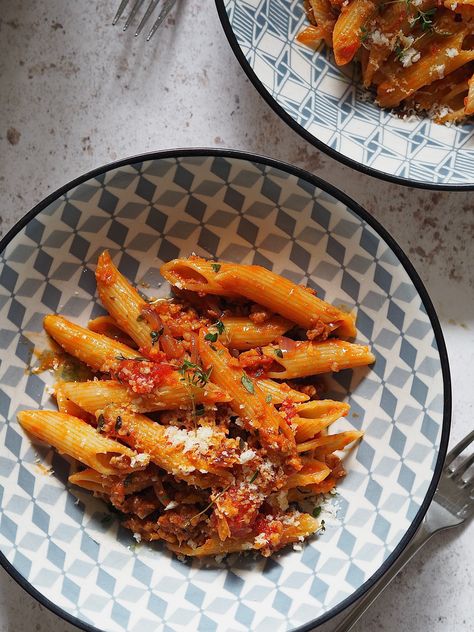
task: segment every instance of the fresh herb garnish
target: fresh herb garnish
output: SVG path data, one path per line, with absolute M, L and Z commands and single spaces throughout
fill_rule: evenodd
M 241 379 L 241 383 L 250 394 L 254 394 L 255 392 L 254 386 L 252 380 L 245 374 L 243 374 Z
M 203 404 L 201 403 L 202 404 L 198 404 L 195 408 L 195 413 L 197 416 L 201 416 L 204 414 L 205 410 L 205 408 Z
M 321 506 L 318 506 L 314 508 L 312 514 L 314 518 L 316 518 L 320 515 L 322 510 Z
M 154 330 L 150 332 L 150 335 L 152 342 L 153 347 L 158 341 L 161 335 L 163 334 L 164 328 L 162 328 L 158 331 L 159 330 Z
M 115 431 L 117 432 L 121 429 L 122 425 L 122 418 L 119 414 L 119 416 L 117 416 L 115 424 Z
M 214 264 L 211 264 L 212 270 L 216 273 L 218 273 L 221 267 L 221 264 L 216 263 L 212 263 Z
M 204 509 L 186 521 L 184 525 L 185 528 L 188 527 L 195 518 L 199 517 L 212 507 L 212 506 L 218 499 L 221 496 L 230 488 L 230 484 L 222 490 Z
M 437 11 L 437 7 L 434 7 L 425 11 L 417 9 L 417 14 L 410 23 L 411 27 L 413 27 L 419 22 L 423 31 L 429 31 L 433 29 L 433 19 Z
M 217 333 L 207 333 L 204 337 L 204 339 L 213 343 L 217 341 L 218 335 Z
M 213 344 L 211 344 L 210 347 L 213 351 L 218 351 L 217 347 Z
M 198 365 L 189 361 L 190 360 L 184 360 L 184 361 L 178 372 L 192 384 L 196 386 L 203 387 L 208 383 L 213 368 L 212 366 L 206 371 Z
M 98 432 L 102 432 L 104 428 L 105 424 L 105 419 L 103 414 L 101 414 L 98 416 L 97 423 L 97 428 Z
M 274 352 L 275 355 L 280 358 L 283 358 L 283 351 L 279 348 L 277 349 L 275 349 Z
M 249 481 L 249 484 L 252 484 L 255 480 L 257 477 L 259 473 L 257 469 Z
M 367 40 L 370 34 L 369 30 L 366 25 L 362 25 L 360 28 L 359 39 L 362 43 L 365 43 Z
M 324 533 L 326 529 L 325 522 L 324 518 L 320 523 L 320 527 L 319 531 L 322 533 Z
M 225 329 L 225 327 L 224 323 L 220 320 L 218 320 L 215 324 L 215 326 L 217 330 L 219 335 L 222 335 Z
M 265 402 L 267 403 L 271 403 L 272 401 L 272 397 L 269 393 L 265 398 Z

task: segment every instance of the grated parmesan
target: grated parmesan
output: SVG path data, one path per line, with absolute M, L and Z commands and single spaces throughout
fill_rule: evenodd
M 239 461 L 242 465 L 254 459 L 256 455 L 256 454 L 253 450 L 249 449 L 240 454 Z
M 432 70 L 437 73 L 439 78 L 442 79 L 444 76 L 445 69 L 445 65 L 444 64 L 440 64 L 433 67 Z
M 400 59 L 403 67 L 406 68 L 411 66 L 419 60 L 422 54 L 414 48 L 410 47 L 402 52 Z
M 214 430 L 210 427 L 202 426 L 195 430 L 189 431 L 172 426 L 168 426 L 166 429 L 165 434 L 169 443 L 176 447 L 183 446 L 183 451 L 184 453 L 192 451 L 203 454 L 207 453 L 211 447 L 211 440 L 214 434 Z
M 455 48 L 447 48 L 445 52 L 447 57 L 452 58 L 456 57 L 459 53 L 459 51 Z

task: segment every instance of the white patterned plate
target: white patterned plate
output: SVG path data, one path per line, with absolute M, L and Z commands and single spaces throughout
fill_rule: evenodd
M 414 533 L 433 495 L 446 449 L 450 420 L 450 386 L 446 351 L 434 309 L 416 273 L 393 239 L 363 210 L 337 190 L 305 172 L 264 158 L 216 150 L 177 150 L 126 160 L 94 171 L 55 192 L 18 223 L 0 244 L 1 389 L 0 394 L 0 558 L 6 570 L 43 604 L 84 629 L 120 632 L 212 630 L 226 631 L 267 630 L 274 632 L 306 628 L 329 618 L 353 601 L 388 568 Z M 96 298 L 94 266 L 102 248 L 109 248 L 120 269 L 133 281 L 150 283 L 149 294 L 168 293 L 159 273 L 160 263 L 192 252 L 225 260 L 260 264 L 314 288 L 329 301 L 358 309 L 358 340 L 371 344 L 377 359 L 372 369 L 339 372 L 329 384 L 328 396 L 347 399 L 353 410 L 340 427 L 363 428 L 366 437 L 346 460 L 348 474 L 340 486 L 338 521 L 298 551 L 290 549 L 266 560 L 234 559 L 219 567 L 179 561 L 159 546 L 139 545 L 115 520 L 103 521 L 109 510 L 98 500 L 67 485 L 70 462 L 24 434 L 15 417 L 19 409 L 54 406 L 47 392 L 52 376 L 26 372 L 45 314 L 57 311 L 82 324 L 103 311 Z M 49 477 L 38 464 L 38 458 L 55 471 Z
M 323 46 L 316 52 L 298 43 L 296 37 L 306 23 L 303 0 L 216 0 L 219 15 L 230 44 L 240 63 L 254 85 L 269 104 L 289 125 L 311 143 L 334 158 L 367 174 L 402 184 L 427 188 L 450 189 L 474 189 L 474 125 L 470 123 L 450 127 L 438 125 L 426 118 L 403 119 L 368 102 L 363 89 L 358 86 L 354 64 L 340 69 L 335 63 L 332 54 Z

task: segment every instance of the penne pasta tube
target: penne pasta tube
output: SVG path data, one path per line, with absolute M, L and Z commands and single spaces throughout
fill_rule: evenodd
M 111 494 L 116 486 L 123 485 L 124 494 L 134 494 L 147 488 L 153 485 L 157 479 L 156 472 L 150 466 L 145 469 L 135 473 L 129 474 L 125 477 L 121 476 L 105 476 L 90 468 L 75 473 L 69 476 L 68 480 L 70 483 L 96 493 Z
M 74 382 L 64 383 L 62 391 L 69 401 L 77 405 L 82 409 L 93 414 L 98 410 L 102 409 L 110 403 L 114 403 L 119 406 L 128 407 L 133 411 L 142 413 L 186 407 L 190 407 L 193 403 L 213 404 L 217 402 L 228 402 L 231 398 L 214 384 L 207 384 L 204 388 L 191 384 L 186 384 L 178 379 L 174 384 L 159 387 L 152 395 L 138 395 L 125 385 L 112 380 L 99 380 L 84 382 Z
M 340 336 L 354 337 L 356 333 L 355 328 L 355 320 L 352 315 L 342 311 L 315 296 L 310 289 L 296 284 L 260 266 L 243 266 L 235 265 L 216 274 L 216 279 L 220 286 L 227 290 L 231 290 L 268 308 L 295 323 L 308 330 L 312 330 L 322 323 L 328 332 L 337 331 Z
M 267 372 L 267 377 L 278 379 L 290 379 L 330 372 L 335 372 L 345 369 L 372 364 L 376 359 L 367 346 L 332 339 L 321 342 L 300 342 L 292 351 L 281 351 L 282 357 L 276 355 L 274 347 L 269 346 L 262 349 L 263 354 L 272 358 L 273 363 Z
M 126 345 L 131 348 L 135 348 L 135 342 L 122 330 L 111 316 L 100 316 L 94 319 L 93 319 L 88 322 L 87 328 L 93 332 L 105 335 Z
M 229 394 L 232 398 L 229 404 L 233 411 L 242 418 L 247 428 L 254 431 L 258 430 L 260 440 L 265 447 L 275 450 L 279 450 L 284 454 L 288 455 L 295 454 L 295 443 L 294 436 L 285 419 L 279 414 L 260 389 L 257 382 L 245 374 L 236 358 L 232 357 L 227 349 L 218 340 L 214 343 L 205 340 L 205 330 L 201 330 L 199 338 L 199 352 L 204 368 L 212 368 L 210 379 Z M 295 461 L 294 465 L 299 469 L 299 461 Z M 280 428 L 284 434 L 279 434 Z
M 303 468 L 298 472 L 290 475 L 287 480 L 284 489 L 288 490 L 299 486 L 303 487 L 307 485 L 318 484 L 330 475 L 331 471 L 329 467 L 325 463 L 315 460 L 303 460 Z
M 281 317 L 275 316 L 260 324 L 254 323 L 250 318 L 233 316 L 222 317 L 221 320 L 225 328 L 225 334 L 221 339 L 227 346 L 239 350 L 248 350 L 258 346 L 266 345 L 272 342 L 292 328 L 293 324 L 289 321 Z
M 274 405 L 278 405 L 286 401 L 297 403 L 306 401 L 310 398 L 306 394 L 291 388 L 283 382 L 279 383 L 269 379 L 256 378 L 256 383 L 265 396 L 265 399 Z
M 142 469 L 149 463 L 149 456 L 145 454 L 139 455 L 134 451 L 127 447 L 98 433 L 94 428 L 78 418 L 59 412 L 47 410 L 36 410 L 18 412 L 18 419 L 23 428 L 38 438 L 48 443 L 54 447 L 61 453 L 67 454 L 104 475 L 110 475 L 131 472 L 138 469 Z
M 195 548 L 182 544 L 181 545 L 169 543 L 165 544 L 170 550 L 177 554 L 199 557 L 211 555 L 216 555 L 258 549 L 262 549 L 268 546 L 268 542 L 264 536 L 261 540 L 258 536 L 242 538 L 227 539 L 221 542 L 216 534 L 207 540 L 203 545 Z M 279 537 L 278 548 L 282 548 L 291 543 L 298 542 L 313 533 L 318 529 L 319 525 L 318 521 L 307 513 L 302 513 L 291 520 L 292 524 L 282 524 L 282 531 Z M 271 551 L 265 551 L 263 555 L 269 555 Z
M 371 0 L 351 0 L 346 6 L 342 5 L 340 14 L 334 26 L 333 37 L 333 46 L 336 63 L 340 66 L 349 63 L 354 57 L 361 45 L 361 29 L 370 19 L 376 11 L 378 3 Z
M 219 283 L 216 282 L 217 274 L 233 268 L 234 264 L 209 261 L 197 256 L 192 256 L 188 258 L 175 259 L 164 264 L 160 269 L 162 276 L 173 286 L 178 288 L 206 294 L 213 294 L 222 296 L 235 297 L 236 293 L 231 290 L 224 290 Z
M 99 257 L 96 272 L 97 288 L 101 301 L 120 329 L 124 331 L 132 338 L 139 348 L 147 349 L 153 346 L 153 340 L 152 336 L 155 329 L 151 326 L 143 315 L 143 311 L 147 308 L 147 303 L 119 271 L 113 263 L 108 251 L 104 251 Z
M 110 433 L 138 451 L 148 453 L 152 462 L 179 479 L 185 480 L 190 484 L 203 488 L 219 485 L 233 477 L 231 471 L 225 469 L 225 462 L 229 460 L 228 466 L 237 461 L 236 451 L 237 441 L 233 439 L 227 439 L 222 432 L 210 427 L 200 427 L 193 431 L 181 430 L 173 426 L 165 426 L 153 421 L 144 415 L 136 413 L 115 405 L 109 405 L 102 411 L 104 431 Z M 217 455 L 227 451 L 227 456 L 222 456 L 219 462 Z
M 359 431 L 347 431 L 336 434 L 321 436 L 297 445 L 298 452 L 313 451 L 316 458 L 322 458 L 326 455 L 342 449 L 363 436 L 363 432 Z
M 468 81 L 468 93 L 465 99 L 465 105 L 464 112 L 466 115 L 470 115 L 474 114 L 474 73 Z
M 90 420 L 90 415 L 83 409 L 75 403 L 69 399 L 64 389 L 65 383 L 60 383 L 55 386 L 55 395 L 59 411 L 73 416 L 83 420 L 87 422 Z M 72 384 L 76 384 L 74 381 Z
M 338 419 L 347 415 L 350 409 L 349 405 L 345 403 L 331 400 L 315 400 L 296 406 L 297 415 L 292 419 L 292 423 L 297 425 L 295 436 L 297 443 L 301 443 L 310 439 L 323 430 Z
M 47 315 L 44 319 L 44 327 L 48 334 L 68 353 L 76 357 L 96 371 L 108 372 L 118 367 L 121 358 L 134 358 L 138 356 L 137 352 L 127 346 L 104 335 L 98 334 L 73 323 L 58 315 Z
M 461 32 L 449 37 L 445 37 L 437 42 L 438 45 L 426 50 L 417 63 L 405 69 L 396 76 L 380 83 L 377 89 L 378 103 L 383 107 L 394 107 L 424 86 L 428 85 L 448 75 L 470 61 L 474 60 L 474 50 L 460 50 L 465 33 Z M 445 52 L 452 49 L 457 50 L 458 54 L 450 58 Z M 444 60 L 442 64 L 438 63 L 440 59 Z

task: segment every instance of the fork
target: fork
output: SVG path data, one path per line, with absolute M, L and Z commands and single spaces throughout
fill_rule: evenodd
M 161 25 L 169 13 L 176 3 L 176 0 L 151 0 L 151 1 L 135 33 L 135 38 L 139 35 L 153 12 L 161 2 L 160 11 L 157 18 L 147 36 L 145 41 L 149 41 L 156 31 Z M 127 19 L 122 31 L 126 31 L 132 22 L 145 0 L 136 0 Z M 112 22 L 112 26 L 116 24 L 122 15 L 130 0 L 122 0 Z
M 474 440 L 473 430 L 448 453 L 438 485 L 431 504 L 418 530 L 410 543 L 385 574 L 374 586 L 369 589 L 356 605 L 334 630 L 334 632 L 348 632 L 400 571 L 423 545 L 436 533 L 443 530 L 458 526 L 471 519 L 474 513 L 474 476 L 466 477 L 474 462 L 474 453 L 467 457 L 455 466 L 454 462 L 468 447 Z

